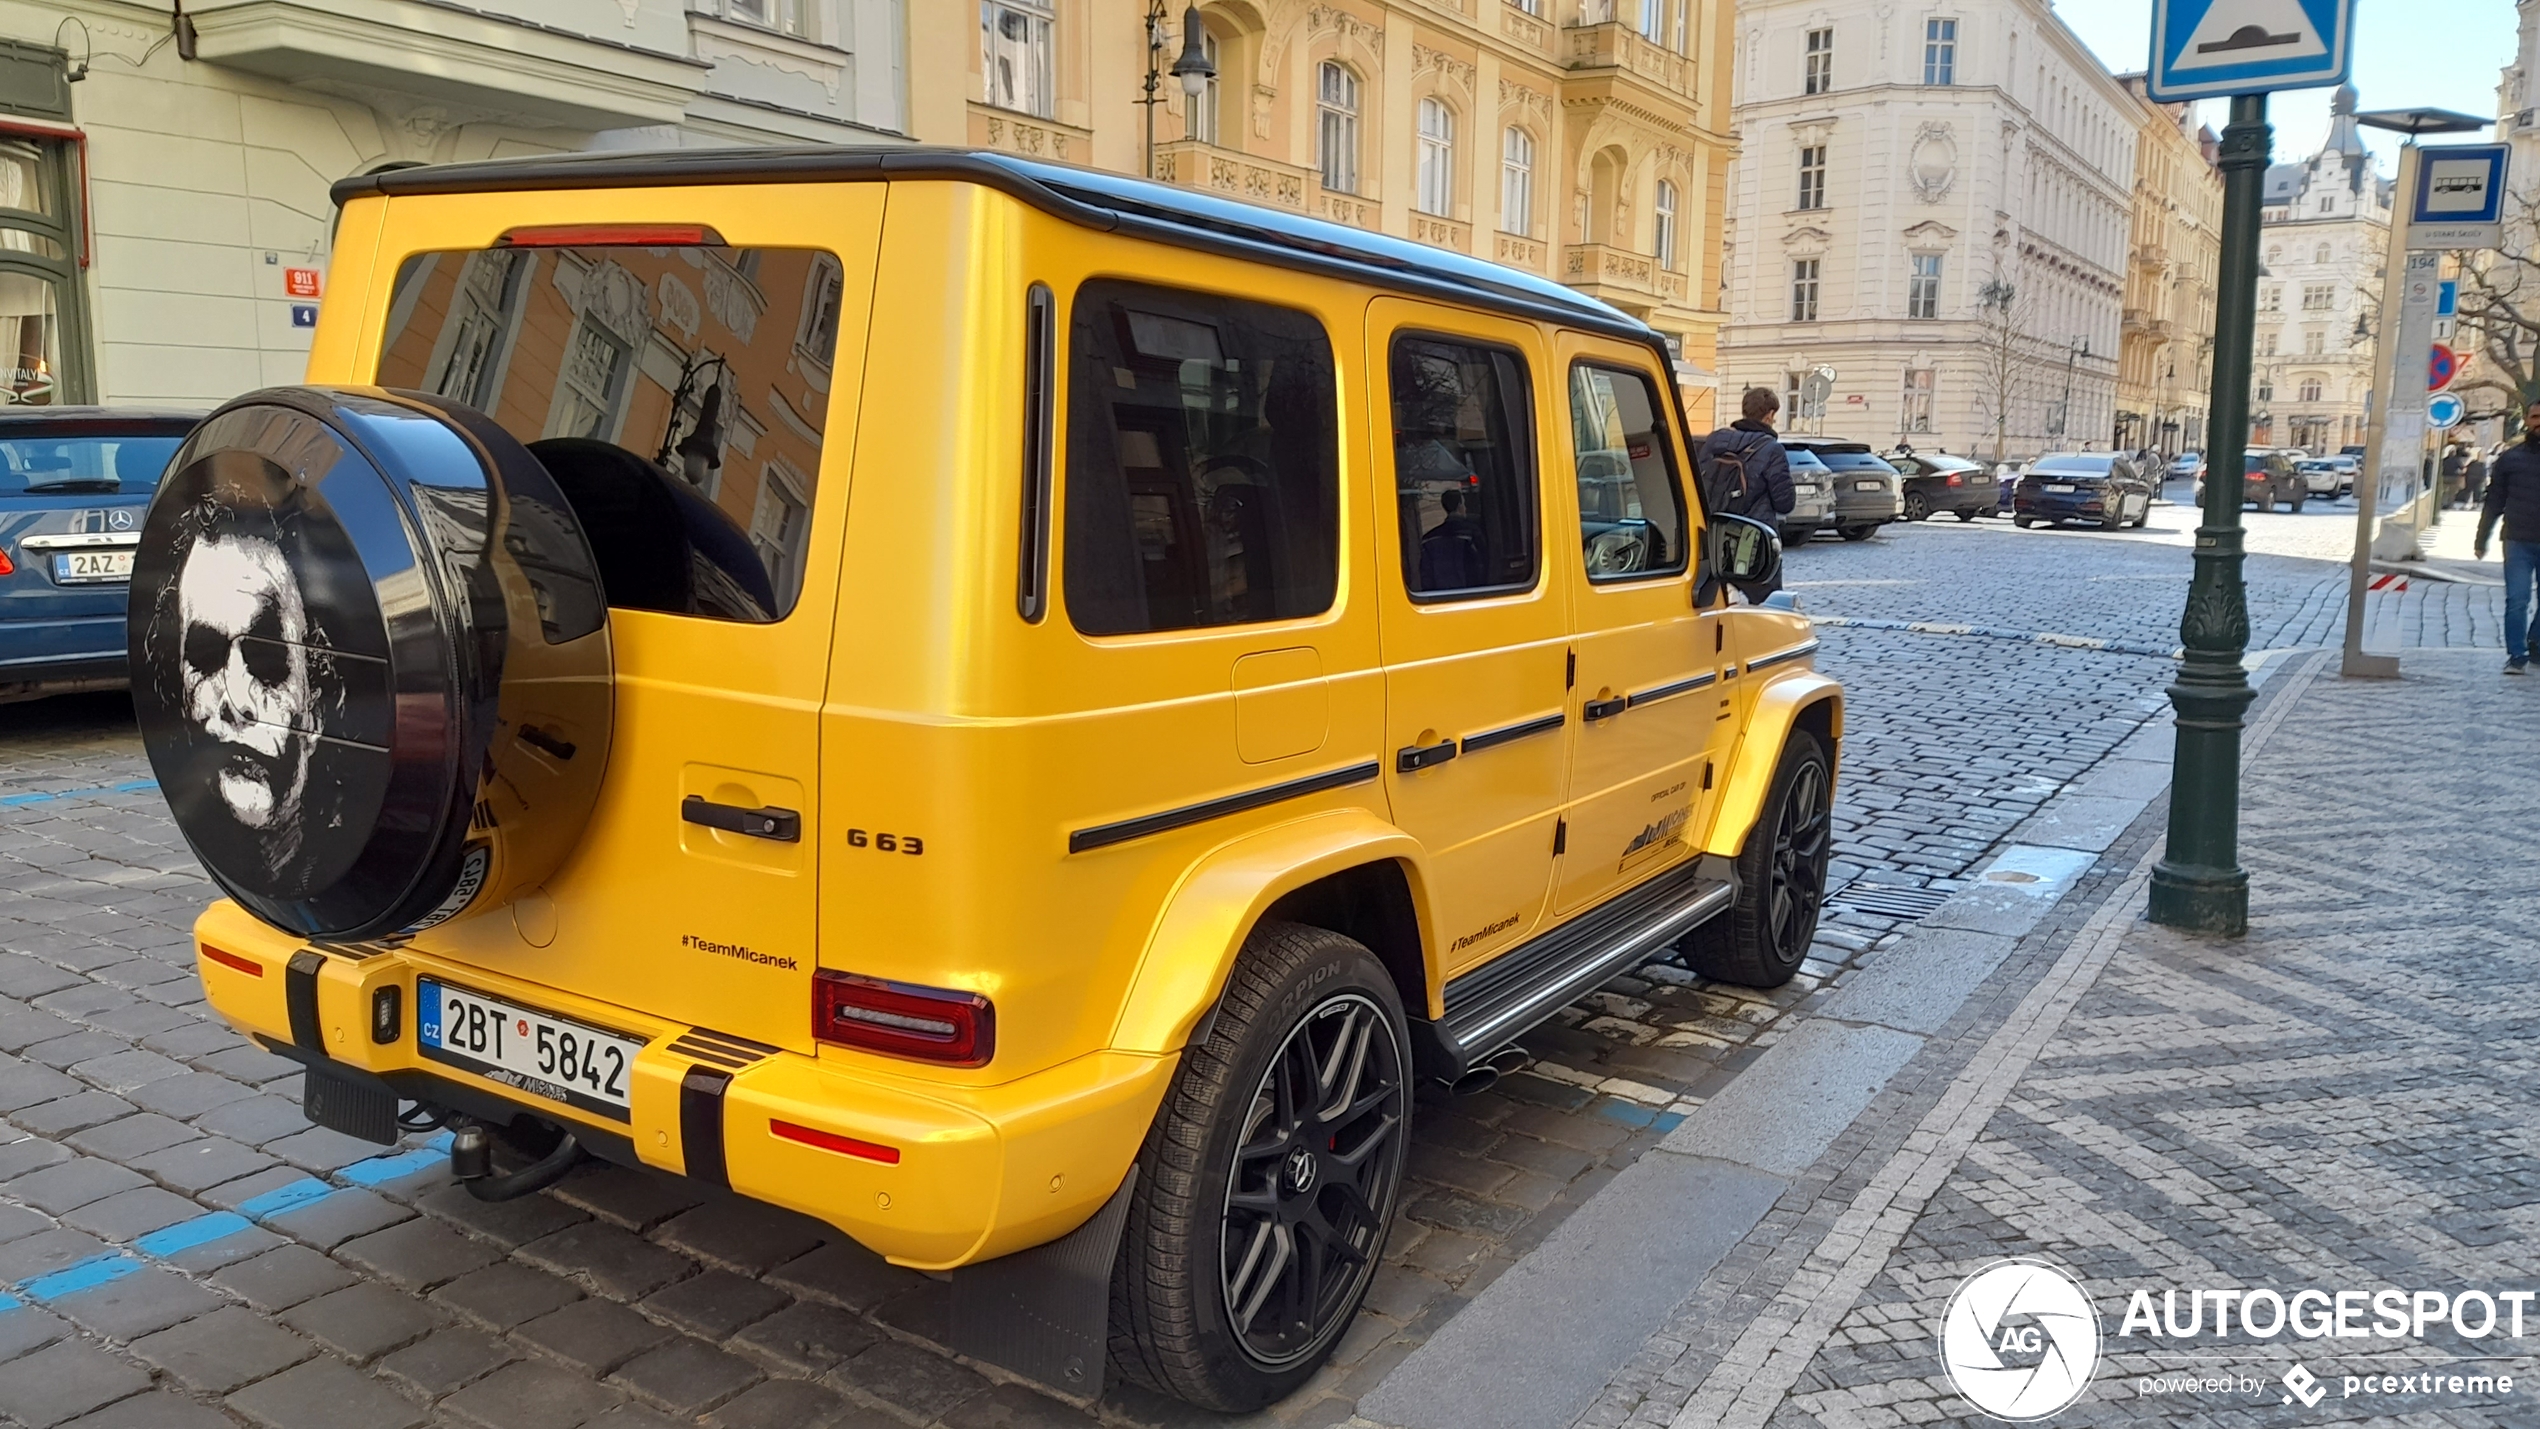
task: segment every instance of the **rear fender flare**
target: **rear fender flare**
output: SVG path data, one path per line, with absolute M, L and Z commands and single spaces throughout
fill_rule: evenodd
M 1836 757 L 1843 725 L 1842 691 L 1838 681 L 1808 669 L 1794 668 L 1773 674 L 1758 697 L 1730 767 L 1721 802 L 1704 847 L 1705 852 L 1736 857 L 1761 811 L 1788 737 L 1804 710 L 1828 704 L 1827 718 L 1837 746 L 1828 750 L 1830 760 Z
M 1202 1017 L 1214 1006 L 1252 927 L 1279 897 L 1320 879 L 1361 865 L 1390 861 L 1399 865 L 1409 883 L 1415 915 L 1426 903 L 1419 871 L 1424 853 L 1417 840 L 1365 811 L 1344 810 L 1315 815 L 1250 834 L 1214 849 L 1183 875 L 1156 921 L 1126 995 L 1109 1044 L 1118 1051 L 1168 1055 L 1181 1049 Z

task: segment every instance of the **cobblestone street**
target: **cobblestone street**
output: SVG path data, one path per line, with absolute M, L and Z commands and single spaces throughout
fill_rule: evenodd
M 459 1192 L 434 1141 L 390 1151 L 306 1125 L 296 1070 L 207 1019 L 185 930 L 210 891 L 175 836 L 117 695 L 0 708 L 0 1191 L 0 1417 L 38 1429 L 459 1425 L 1020 1426 L 1221 1422 L 1119 1387 L 1089 1414 L 947 1355 L 945 1283 L 888 1266 L 817 1223 L 636 1171 L 587 1167 L 547 1194 L 492 1207 Z M 2348 798 L 2369 798 L 2397 826 L 2458 832 L 2463 786 L 2352 794 L 2328 776 L 2374 764 L 2380 705 L 2330 677 L 2290 718 L 2252 790 L 2250 820 L 2285 832 L 2248 852 L 2268 917 L 2244 960 L 2216 966 L 2186 946 L 2130 937 L 1903 1239 L 1769 1412 L 1773 1423 L 1915 1422 L 1962 1414 L 1930 1380 L 1929 1313 L 1971 1257 L 2034 1244 L 2087 1271 L 2104 1300 L 2190 1264 L 2238 1284 L 2346 1274 L 2244 1229 L 2256 1197 L 2309 1182 L 2305 1234 L 2403 1202 L 2414 1228 L 2391 1252 L 2497 1280 L 2528 1269 L 2527 1156 L 2467 1157 L 2461 1137 L 2527 1138 L 2529 1086 L 2499 1079 L 2466 1106 L 2476 1118 L 2379 1161 L 2388 1129 L 2530 1030 L 2521 943 L 2450 940 L 2438 993 L 2409 989 L 2410 965 L 2434 954 L 2366 890 L 2427 887 L 2529 921 L 2531 868 L 2480 869 L 2487 847 L 2389 839 L 2358 881 Z M 1833 906 L 1804 974 L 1771 995 L 1709 984 L 1668 962 L 1617 980 L 1526 1040 L 1534 1064 L 1482 1094 L 1423 1106 L 1405 1206 L 1365 1313 L 1321 1378 L 1264 1418 L 1305 1425 L 1344 1421 L 1403 1361 L 1844 985 L 2002 854 L 2013 833 L 2123 750 L 2162 740 L 2192 510 L 2162 505 L 2146 532 L 2013 531 L 2005 521 L 1891 527 L 1878 539 L 1792 551 L 1788 584 L 1825 626 L 1818 665 L 1848 685 Z M 1808 1254 L 1891 1147 L 1843 1142 L 1843 1170 L 1803 1183 L 1596 1405 L 1594 1422 L 1698 1423 L 1704 1377 L 1737 1360 L 1739 1328 L 1819 1275 Z M 2250 518 L 2252 651 L 2316 649 L 2342 637 L 2352 506 Z M 2430 644 L 2494 639 L 2496 592 L 2423 580 L 2407 599 L 2458 605 L 2458 621 L 2417 619 Z M 2396 727 L 2422 729 L 2494 673 L 2488 654 L 2443 656 Z M 2147 836 L 2139 827 L 2059 907 L 2059 920 L 2122 904 Z M 1953 1022 L 1952 1044 L 1981 1045 L 2022 992 L 1988 987 Z M 2376 1199 L 2341 1200 L 2300 1159 L 2328 1157 Z M 1917 1064 L 1877 1104 L 1929 1094 L 1950 1077 Z M 2489 1165 L 2483 1189 L 2436 1188 L 2438 1164 Z M 2424 1281 L 2415 1262 L 2351 1268 L 2358 1284 Z M 2439 1043 L 2370 1046 L 2428 1020 L 2450 1028 Z

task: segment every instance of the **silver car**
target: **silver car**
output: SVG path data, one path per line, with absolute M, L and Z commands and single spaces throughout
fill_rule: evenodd
M 1782 541 L 1786 547 L 1799 545 L 1832 526 L 1834 518 L 1833 474 L 1814 453 L 1803 448 L 1786 448 L 1795 500 L 1793 511 L 1778 519 Z

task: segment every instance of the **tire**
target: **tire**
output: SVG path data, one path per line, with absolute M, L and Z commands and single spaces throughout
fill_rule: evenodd
M 2263 513 L 2273 513 L 2276 503 L 2275 494 L 2271 488 L 2262 493 L 2257 500 L 2257 509 Z
M 1378 1263 L 1399 1194 L 1409 1136 L 1412 1066 L 1403 1008 L 1391 977 L 1366 947 L 1337 933 L 1298 924 L 1264 923 L 1250 935 L 1205 1039 L 1188 1047 L 1145 1141 L 1112 1282 L 1111 1351 L 1123 1373 L 1155 1390 L 1225 1414 L 1254 1411 L 1292 1392 L 1315 1374 L 1352 1322 Z M 1294 1325 L 1285 1321 L 1299 1289 L 1293 1253 L 1263 1269 L 1258 1256 L 1314 1238 L 1296 1233 L 1309 1227 L 1322 1236 L 1318 1303 Z M 1308 1112 L 1282 1132 L 1282 1108 L 1338 1101 L 1340 1077 L 1357 1079 L 1339 1118 Z M 1330 1056 L 1345 1041 L 1364 1048 L 1343 1063 Z M 1285 1097 L 1273 1083 L 1276 1074 L 1296 1078 Z M 1281 1323 L 1271 1332 L 1259 1327 L 1276 1305 Z
M 2122 529 L 2125 524 L 2122 508 L 2122 503 L 2120 499 L 2115 510 L 2104 514 L 2099 524 L 2103 530 L 2114 531 Z
M 1921 493 L 1909 491 L 1903 496 L 1902 519 L 1911 522 L 1927 520 L 1931 513 L 1928 501 Z
M 2016 527 L 2022 529 L 2030 529 L 2034 524 L 2034 518 L 2026 516 L 2015 516 L 2013 520 Z
M 128 636 L 136 724 L 179 831 L 221 890 L 266 922 L 298 937 L 352 940 L 402 933 L 495 908 L 544 882 L 574 846 L 598 793 L 613 734 L 612 659 L 604 586 L 576 513 L 545 468 L 491 419 L 435 396 L 301 386 L 248 393 L 207 417 L 177 452 L 144 520 L 129 597 Z
M 1804 961 L 1820 917 L 1830 850 L 1832 769 L 1823 747 L 1810 732 L 1794 728 L 1788 736 L 1760 817 L 1735 862 L 1741 889 L 1731 909 L 1695 930 L 1679 946 L 1690 966 L 1706 977 L 1743 986 L 1772 989 L 1788 982 Z
M 2308 496 L 2305 492 L 2297 491 L 2289 499 L 2289 514 L 2300 514 L 2304 508 Z
M 1849 542 L 1858 542 L 1866 539 L 1875 532 L 1876 526 L 1852 526 L 1839 528 L 1838 533 L 1842 540 Z
M 1807 530 L 1795 530 L 1781 535 L 1781 543 L 1785 550 L 1806 544 L 1814 533 Z
M 1960 508 L 1954 513 L 1957 519 L 1963 523 L 1972 522 L 1980 513 L 1972 509 Z

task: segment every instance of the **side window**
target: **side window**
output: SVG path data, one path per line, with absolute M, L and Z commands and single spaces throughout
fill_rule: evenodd
M 1328 339 L 1315 318 L 1242 299 L 1101 279 L 1079 289 L 1072 314 L 1062 572 L 1068 616 L 1079 631 L 1095 635 L 1133 634 L 1301 618 L 1329 609 L 1337 587 L 1338 484 L 1335 368 Z
M 1570 394 L 1583 553 L 1587 573 L 1594 581 L 1680 573 L 1686 566 L 1686 516 L 1680 480 L 1657 389 L 1643 373 L 1581 362 L 1571 370 Z
M 1403 335 L 1394 340 L 1390 361 L 1391 404 L 1402 567 L 1406 587 L 1415 600 L 1457 599 L 1526 589 L 1535 583 L 1538 565 L 1538 499 L 1528 372 L 1517 352 L 1432 336 Z

